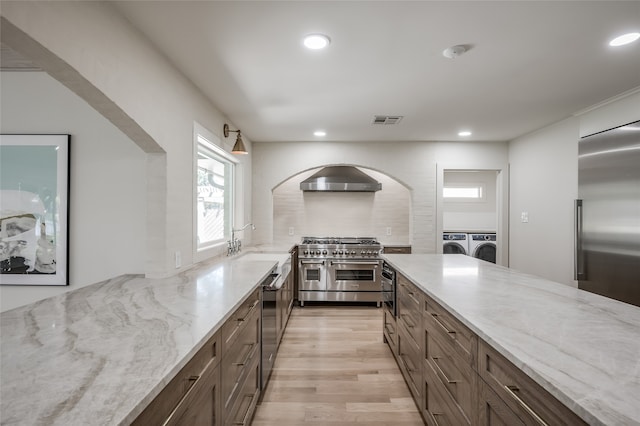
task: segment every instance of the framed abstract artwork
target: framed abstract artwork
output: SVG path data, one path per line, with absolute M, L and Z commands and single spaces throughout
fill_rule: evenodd
M 32 135 L 2 134 L 0 138 L 0 285 L 69 285 L 68 273 L 69 185 L 70 135 L 51 134 L 47 135 L 42 134 Z

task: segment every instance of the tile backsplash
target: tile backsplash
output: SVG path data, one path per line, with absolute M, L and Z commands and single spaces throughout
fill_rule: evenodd
M 382 189 L 374 193 L 346 192 L 302 192 L 298 184 L 319 169 L 310 170 L 294 176 L 274 189 L 273 194 L 273 240 L 275 244 L 283 243 L 298 242 L 302 236 L 375 236 L 384 244 L 410 244 L 410 215 L 411 211 L 410 192 L 404 185 L 383 174 L 369 169 L 361 168 L 362 171 L 381 182 Z

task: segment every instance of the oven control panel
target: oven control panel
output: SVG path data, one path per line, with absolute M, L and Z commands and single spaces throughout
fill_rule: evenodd
M 299 257 L 310 258 L 316 257 L 329 258 L 353 258 L 364 257 L 368 258 L 373 257 L 378 257 L 381 251 L 381 247 L 377 246 L 367 247 L 342 247 L 326 248 L 306 247 L 300 246 L 298 253 Z

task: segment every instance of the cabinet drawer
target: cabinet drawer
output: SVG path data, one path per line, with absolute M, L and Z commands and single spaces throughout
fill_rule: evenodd
M 477 375 L 465 359 L 456 352 L 450 350 L 448 345 L 441 341 L 442 337 L 439 332 L 434 333 L 430 330 L 425 330 L 425 360 L 432 379 L 438 379 L 429 385 L 440 387 L 442 396 L 449 399 L 451 404 L 463 415 L 466 423 L 470 423 L 476 409 L 475 386 Z M 445 335 L 444 339 L 449 339 Z M 427 376 L 425 372 L 425 381 Z
M 397 328 L 398 330 L 398 355 L 397 360 L 404 377 L 415 400 L 418 404 L 422 399 L 422 358 L 420 348 L 416 343 L 413 338 L 409 337 L 405 327 L 400 323 Z
M 223 424 L 226 426 L 249 426 L 253 418 L 260 393 L 260 356 L 256 356 L 251 361 L 246 370 L 247 373 L 240 384 L 230 406 L 225 411 Z
M 478 396 L 479 400 L 478 421 L 478 426 L 524 426 L 524 424 L 498 396 L 490 389 L 488 385 L 481 380 L 478 380 Z
M 398 291 L 397 299 L 398 303 L 398 312 L 399 322 L 403 323 L 410 336 L 420 345 L 421 340 L 422 312 L 421 302 L 423 293 L 419 290 L 405 278 L 400 274 L 397 275 Z
M 218 426 L 221 413 L 218 406 L 219 396 L 219 373 L 218 368 L 207 368 L 201 377 L 196 382 L 181 402 L 171 414 L 163 426 L 190 426 L 194 425 L 205 426 Z
M 212 370 L 216 368 L 220 361 L 220 333 L 215 333 L 162 390 L 158 395 L 136 419 L 132 425 L 163 424 L 167 418 L 177 406 L 186 396 L 189 391 L 206 371 Z
M 528 425 L 585 425 L 586 423 L 529 377 L 505 358 L 483 341 L 479 342 L 479 375 L 489 386 L 524 423 Z
M 475 370 L 477 355 L 477 336 L 447 311 L 438 304 L 428 297 L 425 297 L 425 303 L 424 328 L 430 330 L 441 335 L 440 341 L 452 350 L 458 352 Z
M 257 289 L 242 303 L 225 323 L 222 328 L 222 351 L 226 354 L 228 350 L 233 344 L 241 330 L 243 329 L 248 320 L 248 318 L 252 313 L 260 310 L 260 293 L 261 289 Z
M 471 425 L 471 420 L 464 415 L 457 404 L 454 402 L 438 377 L 438 373 L 433 368 L 429 362 L 424 361 L 424 379 L 425 383 L 424 390 L 423 417 L 428 418 L 428 423 L 440 426 L 450 425 L 451 426 L 456 426 Z
M 391 349 L 394 356 L 397 356 L 397 327 L 396 318 L 385 309 L 383 316 L 383 334 L 386 339 L 388 344 Z
M 244 322 L 245 324 L 237 334 L 233 344 L 228 347 L 220 364 L 221 372 L 221 391 L 224 409 L 228 410 L 235 402 L 246 378 L 251 372 L 250 367 L 255 362 L 259 362 L 260 354 L 260 311 L 256 310 L 250 313 L 246 318 Z

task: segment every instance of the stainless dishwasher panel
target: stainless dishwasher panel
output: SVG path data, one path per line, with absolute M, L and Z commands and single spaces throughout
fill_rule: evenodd
M 276 320 L 278 295 L 282 290 L 284 282 L 283 275 L 273 273 L 263 282 L 262 291 L 262 328 L 261 351 L 261 372 L 260 389 L 264 390 L 268 382 L 275 360 L 277 352 L 277 324 Z

